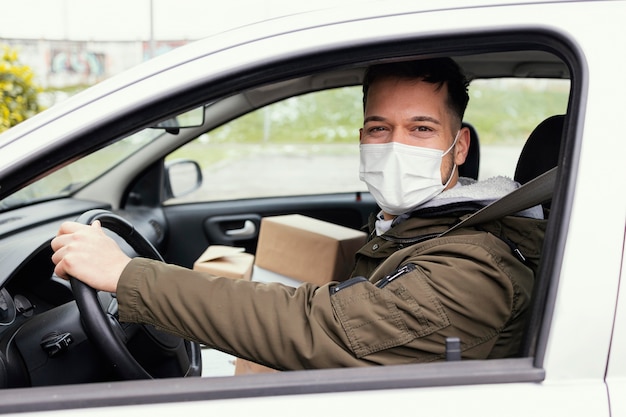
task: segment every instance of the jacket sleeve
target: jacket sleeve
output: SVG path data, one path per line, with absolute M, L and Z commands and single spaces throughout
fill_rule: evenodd
M 276 283 L 262 283 L 214 276 L 180 267 L 136 257 L 129 264 L 121 276 L 118 286 L 119 317 L 121 321 L 149 324 L 188 339 L 197 341 L 231 354 L 282 370 L 366 365 L 367 361 L 358 360 L 349 350 L 345 334 L 340 324 L 334 317 L 330 303 L 328 286 L 318 287 L 311 284 L 304 284 L 295 288 Z
M 519 274 L 532 285 L 532 272 L 513 259 L 509 249 L 497 239 L 487 240 L 463 237 L 448 237 L 422 245 L 402 261 L 401 265 L 412 264 L 411 270 L 383 286 L 377 283 L 381 277 L 355 278 L 340 284 L 333 283 L 320 287 L 309 284 L 294 288 L 275 283 L 262 283 L 218 277 L 145 259 L 135 259 L 127 266 L 118 285 L 119 314 L 122 321 L 147 323 L 231 354 L 281 370 L 413 363 L 440 360 L 445 357 L 445 339 L 450 336 L 461 337 L 464 358 L 487 358 L 502 335 L 516 330 L 510 326 L 522 312 L 529 296 L 529 287 L 523 288 L 512 277 Z

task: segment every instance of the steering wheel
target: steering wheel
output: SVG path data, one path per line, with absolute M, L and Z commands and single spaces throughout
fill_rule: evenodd
M 109 296 L 110 305 L 103 307 L 97 291 L 86 284 L 75 278 L 71 277 L 70 282 L 85 330 L 89 337 L 111 363 L 121 378 L 126 379 L 154 379 L 153 375 L 145 369 L 131 353 L 126 344 L 129 335 L 134 326 L 122 325 L 117 319 L 117 302 L 113 295 Z M 201 351 L 198 343 L 187 341 L 179 337 L 160 331 L 149 325 L 138 325 L 144 332 L 157 350 L 178 363 L 174 372 L 181 374 L 167 376 L 199 376 L 201 372 Z M 100 221 L 102 226 L 118 235 L 140 256 L 157 260 L 164 261 L 162 257 L 150 242 L 125 219 L 108 211 L 96 209 L 85 212 L 76 221 L 83 224 L 90 225 L 96 220 Z

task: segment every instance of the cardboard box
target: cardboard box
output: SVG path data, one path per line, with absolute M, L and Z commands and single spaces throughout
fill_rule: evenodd
M 266 217 L 262 219 L 260 229 L 255 261 L 255 265 L 266 270 L 300 281 L 323 285 L 331 281 L 342 281 L 348 278 L 354 265 L 354 256 L 356 252 L 366 241 L 366 233 L 356 230 L 301 215 L 289 215 Z
M 246 279 L 250 281 L 254 262 L 254 255 L 244 252 L 244 248 L 230 247 L 232 246 L 211 245 L 205 251 L 194 263 L 193 268 L 195 270 L 210 273 L 214 275 L 238 279 Z
M 264 373 L 272 373 L 279 372 L 278 370 L 261 365 L 241 358 L 237 358 L 235 366 L 235 375 L 242 375 Z

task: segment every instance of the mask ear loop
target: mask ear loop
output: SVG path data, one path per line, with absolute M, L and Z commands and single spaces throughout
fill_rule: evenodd
M 457 168 L 458 168 L 456 163 L 454 161 L 454 157 L 453 159 L 453 167 L 449 175 L 448 179 L 444 185 L 444 189 L 447 188 L 450 183 L 454 173 Z M 443 159 L 455 146 L 458 140 L 458 138 L 460 133 L 460 129 L 459 129 L 451 146 L 443 153 L 441 158 Z
M 457 144 L 459 135 L 460 133 L 460 129 L 459 129 L 451 146 L 442 154 L 442 158 L 450 152 L 454 147 Z

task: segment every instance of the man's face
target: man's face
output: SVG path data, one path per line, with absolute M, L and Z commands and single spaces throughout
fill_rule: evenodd
M 446 151 L 452 144 L 457 132 L 452 130 L 452 117 L 446 105 L 447 85 L 437 89 L 438 85 L 418 80 L 383 78 L 372 84 L 369 89 L 364 115 L 364 125 L 360 132 L 360 143 L 371 144 L 394 142 Z M 443 184 L 448 180 L 454 163 L 461 165 L 465 160 L 469 144 L 469 132 L 465 129 L 461 129 L 456 147 L 443 158 L 441 170 Z M 453 186 L 456 182 L 458 175 L 456 169 L 448 187 Z

